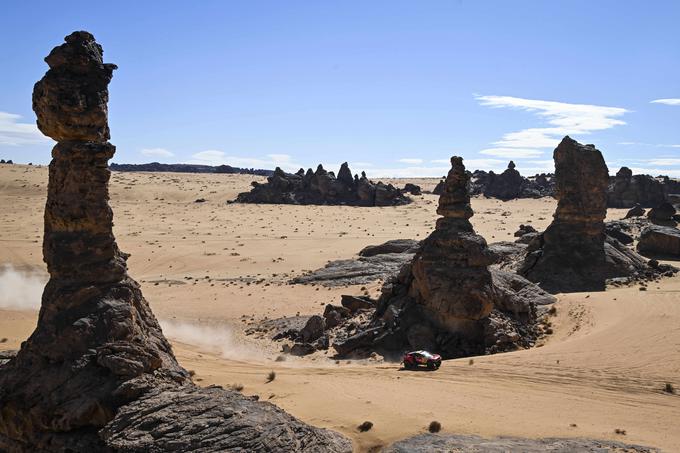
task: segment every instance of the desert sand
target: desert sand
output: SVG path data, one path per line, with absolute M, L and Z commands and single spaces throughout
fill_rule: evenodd
M 361 287 L 328 288 L 286 284 L 292 276 L 323 266 L 327 261 L 353 257 L 362 247 L 398 238 L 423 239 L 434 227 L 437 196 L 413 196 L 415 202 L 407 206 L 376 208 L 225 204 L 259 178 L 248 175 L 148 173 L 113 173 L 110 185 L 116 236 L 121 249 L 132 255 L 128 261 L 131 276 L 139 282 L 183 366 L 195 372 L 200 384 L 243 385 L 243 392 L 272 402 L 307 422 L 340 431 L 352 438 L 359 452 L 425 431 L 432 420 L 442 422 L 443 432 L 489 436 L 508 435 L 528 437 L 586 437 L 615 440 L 658 447 L 666 451 L 680 451 L 680 396 L 662 391 L 667 382 L 680 389 L 680 276 L 665 279 L 641 291 L 638 286 L 558 296 L 552 334 L 536 348 L 511 353 L 447 361 L 434 373 L 400 371 L 400 364 L 377 361 L 336 361 L 322 354 L 276 362 L 280 346 L 245 335 L 244 330 L 261 319 L 320 313 L 327 303 L 338 303 L 341 294 L 361 294 Z M 47 167 L 0 164 L 0 267 L 11 266 L 0 279 L 0 349 L 17 349 L 35 326 L 41 286 L 46 277 L 41 250 Z M 490 242 L 510 240 L 520 223 L 530 223 L 539 231 L 548 225 L 557 202 L 551 199 L 501 201 L 474 197 L 473 227 Z M 439 179 L 392 180 L 398 186 L 411 181 L 430 191 Z M 355 427 L 366 419 L 375 423 L 371 432 L 359 433 Z M 608 219 L 621 218 L 626 210 L 609 209 Z M 377 281 L 365 289 L 375 296 L 381 285 Z M 276 371 L 275 381 L 267 383 L 267 373 Z

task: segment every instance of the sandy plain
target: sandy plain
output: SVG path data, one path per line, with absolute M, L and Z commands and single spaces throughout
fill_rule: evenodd
M 536 348 L 504 354 L 448 361 L 435 373 L 403 372 L 397 363 L 369 361 L 334 361 L 329 354 L 275 361 L 281 345 L 246 336 L 243 331 L 261 319 L 320 313 L 326 303 L 338 303 L 341 294 L 361 294 L 361 287 L 328 288 L 287 284 L 290 278 L 334 260 L 353 257 L 364 246 L 398 238 L 424 238 L 435 227 L 437 196 L 423 194 L 408 206 L 376 208 L 226 204 L 258 176 L 163 173 L 114 173 L 111 180 L 111 201 L 119 247 L 132 255 L 128 262 L 131 276 L 139 282 L 179 359 L 201 385 L 243 385 L 243 392 L 271 402 L 309 423 L 337 430 L 352 438 L 357 451 L 366 451 L 427 430 L 429 422 L 439 420 L 445 433 L 534 437 L 588 437 L 654 446 L 670 452 L 680 451 L 680 396 L 662 391 L 667 382 L 680 389 L 680 275 L 652 283 L 642 292 L 637 285 L 600 292 L 559 295 L 553 333 Z M 17 349 L 35 326 L 41 286 L 47 278 L 41 252 L 43 209 L 46 195 L 47 167 L 0 164 L 0 276 L 0 331 L 0 349 Z M 474 197 L 472 224 L 490 242 L 510 239 L 520 223 L 530 223 L 540 231 L 549 224 L 556 202 L 551 199 L 501 201 Z M 359 433 L 355 427 L 366 419 L 375 423 L 371 432 Z M 432 190 L 438 179 L 407 180 Z M 625 210 L 609 210 L 608 219 L 621 218 Z M 371 295 L 378 294 L 380 282 L 365 287 Z M 275 370 L 277 379 L 267 384 L 266 375 Z

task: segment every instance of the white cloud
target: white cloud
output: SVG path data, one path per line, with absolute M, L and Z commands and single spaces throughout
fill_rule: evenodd
M 629 146 L 647 146 L 652 147 L 673 148 L 680 148 L 680 144 L 656 144 L 640 142 L 619 142 L 618 145 Z
M 662 166 L 676 166 L 680 165 L 680 158 L 655 158 L 644 161 L 649 165 Z
M 19 115 L 0 111 L 0 145 L 18 146 L 25 145 L 44 143 L 50 140 L 40 132 L 35 124 L 17 122 L 22 117 Z
M 152 157 L 170 157 L 174 156 L 174 153 L 166 149 L 162 148 L 144 148 L 139 151 L 145 156 Z
M 533 112 L 548 123 L 552 127 L 530 128 L 505 134 L 500 140 L 494 143 L 497 147 L 506 148 L 520 148 L 524 149 L 537 148 L 552 148 L 556 146 L 564 135 L 582 135 L 610 128 L 627 123 L 617 118 L 628 112 L 625 108 L 582 104 L 575 104 L 552 101 L 525 99 L 508 96 L 475 96 L 481 105 L 496 108 L 513 108 Z
M 480 154 L 488 155 L 513 159 L 520 159 L 527 158 L 538 157 L 544 154 L 544 152 L 540 150 L 536 149 L 507 148 L 506 148 L 491 148 L 480 151 Z
M 267 154 L 267 157 L 270 158 L 273 162 L 286 163 L 290 162 L 291 158 L 291 156 L 287 154 Z
M 650 103 L 661 104 L 673 106 L 680 106 L 680 98 L 668 98 L 664 99 L 659 99 L 651 101 Z
M 418 165 L 423 163 L 423 159 L 417 158 L 401 158 L 403 159 L 398 159 L 398 162 L 407 164 Z

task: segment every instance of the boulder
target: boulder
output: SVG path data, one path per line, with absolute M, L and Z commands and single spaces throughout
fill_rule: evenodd
M 673 217 L 676 213 L 675 207 L 671 204 L 667 202 L 664 202 L 649 210 L 647 217 L 653 222 L 671 222 L 674 220 Z
M 417 196 L 422 194 L 422 192 L 421 187 L 415 184 L 410 183 L 406 183 L 403 189 L 402 188 L 402 193 L 410 193 L 413 195 Z
M 313 315 L 315 316 L 311 316 L 303 328 L 299 331 L 299 337 L 303 342 L 308 343 L 312 342 L 316 340 L 322 336 L 326 327 L 324 317 L 317 315 Z
M 341 295 L 341 305 L 346 308 L 352 313 L 356 312 L 360 310 L 365 310 L 375 308 L 375 302 L 368 297 L 345 295 Z
M 656 225 L 651 225 L 642 230 L 639 241 L 637 245 L 637 250 L 641 253 L 648 256 L 657 256 L 680 257 L 680 230 L 676 228 L 672 227 Z
M 382 244 L 367 246 L 359 252 L 359 256 L 367 257 L 390 253 L 415 253 L 420 243 L 419 241 L 408 239 L 398 239 L 394 240 L 390 240 Z
M 635 217 L 639 217 L 644 216 L 644 215 L 646 211 L 645 210 L 640 204 L 636 203 L 626 214 L 624 218 L 627 219 Z

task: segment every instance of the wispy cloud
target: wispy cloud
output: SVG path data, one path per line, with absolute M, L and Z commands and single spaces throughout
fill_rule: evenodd
M 555 147 L 564 135 L 583 135 L 617 126 L 626 124 L 620 117 L 629 111 L 624 108 L 540 100 L 527 99 L 508 96 L 475 96 L 481 105 L 496 108 L 513 108 L 535 113 L 538 117 L 547 122 L 550 127 L 535 127 L 505 134 L 500 140 L 492 143 L 500 148 L 537 149 Z
M 0 111 L 0 145 L 18 146 L 34 144 L 45 143 L 51 140 L 40 132 L 35 124 L 18 122 L 22 117 L 19 115 Z
M 664 99 L 659 99 L 653 100 L 649 103 L 660 104 L 668 105 L 673 106 L 680 106 L 680 98 L 666 98 Z
M 619 142 L 618 145 L 629 146 L 642 146 L 651 147 L 672 148 L 680 148 L 680 144 L 656 144 L 640 142 Z
M 481 154 L 514 159 L 539 157 L 544 154 L 544 151 L 537 149 L 506 148 L 491 148 L 480 151 L 480 155 Z
M 421 164 L 423 163 L 423 159 L 419 158 L 400 158 L 402 159 L 398 159 L 398 162 L 407 164 L 416 165 Z
M 175 154 L 166 149 L 162 148 L 144 148 L 139 151 L 142 155 L 149 157 L 171 157 Z

